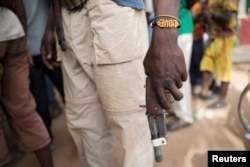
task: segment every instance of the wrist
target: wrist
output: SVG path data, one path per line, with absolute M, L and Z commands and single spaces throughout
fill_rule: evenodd
M 152 43 L 156 45 L 163 45 L 168 46 L 177 45 L 178 33 L 178 29 L 163 29 L 158 27 L 154 27 L 153 30 L 152 39 L 151 43 Z

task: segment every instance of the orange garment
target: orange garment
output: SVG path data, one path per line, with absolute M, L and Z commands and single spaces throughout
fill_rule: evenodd
M 194 25 L 193 40 L 203 39 L 201 38 L 203 38 L 204 30 L 205 32 L 202 16 L 203 11 L 202 10 L 202 4 L 203 6 L 202 2 L 198 1 L 199 2 L 196 2 L 190 10 L 190 13 L 191 11 L 192 15 L 196 15 L 197 19 L 194 19 Z

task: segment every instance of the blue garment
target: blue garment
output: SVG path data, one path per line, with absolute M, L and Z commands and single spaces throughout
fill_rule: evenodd
M 115 0 L 118 4 L 122 6 L 131 7 L 137 9 L 144 9 L 145 8 L 144 3 L 144 1 L 142 0 Z
M 45 31 L 46 26 L 45 26 L 47 22 L 49 10 L 49 4 L 48 0 L 32 0 L 32 2 L 29 0 L 23 0 L 25 11 L 26 11 L 27 25 L 28 28 L 27 33 L 28 48 L 30 52 L 33 56 L 41 54 L 40 53 L 41 41 L 42 41 L 43 35 Z

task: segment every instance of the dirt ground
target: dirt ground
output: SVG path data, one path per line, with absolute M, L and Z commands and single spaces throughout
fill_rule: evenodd
M 237 65 L 233 65 L 232 80 L 230 86 L 227 100 L 229 104 L 226 108 L 214 110 L 207 110 L 205 107 L 214 101 L 203 101 L 197 98 L 193 97 L 193 103 L 194 115 L 204 116 L 195 121 L 192 126 L 173 132 L 168 132 L 169 136 L 168 144 L 162 147 L 163 157 L 163 162 L 154 165 L 154 167 L 207 167 L 207 154 L 208 150 L 250 150 L 250 140 L 245 139 L 244 136 L 246 133 L 239 121 L 237 110 L 237 105 L 240 93 L 249 81 L 250 75 Z M 76 148 L 73 143 L 69 133 L 67 130 L 65 117 L 64 113 L 54 120 L 52 129 L 55 137 L 55 148 L 53 151 L 53 156 L 55 167 L 79 167 L 81 166 L 78 159 Z M 26 153 L 24 157 L 16 165 L 16 167 L 39 167 L 39 166 L 33 153 Z

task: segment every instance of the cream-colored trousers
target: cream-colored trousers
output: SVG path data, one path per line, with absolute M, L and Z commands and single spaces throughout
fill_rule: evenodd
M 146 20 L 144 11 L 137 10 L 127 7 L 118 6 L 113 0 L 90 0 L 80 12 L 70 12 L 66 10 L 62 10 L 63 23 L 67 47 L 67 52 L 58 51 L 62 62 L 66 101 L 66 111 L 68 128 L 76 144 L 83 167 L 153 167 L 153 153 L 147 118 L 145 114 L 145 109 L 139 107 L 140 104 L 145 104 L 145 79 L 143 66 L 142 62 L 148 47 L 148 38 Z
M 191 88 L 190 77 L 188 77 L 187 82 L 186 80 L 183 84 L 183 87 L 180 89 L 184 96 L 183 97 L 180 101 L 175 101 L 174 106 L 174 111 L 177 116 L 178 117 L 189 123 L 193 123 L 193 116 L 192 103 Z M 189 71 L 190 62 L 191 58 L 192 45 L 193 41 L 192 33 L 186 33 L 188 34 L 183 34 L 178 36 L 178 44 L 180 47 L 184 55 L 186 66 L 186 70 Z

